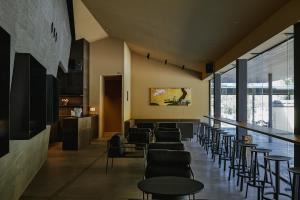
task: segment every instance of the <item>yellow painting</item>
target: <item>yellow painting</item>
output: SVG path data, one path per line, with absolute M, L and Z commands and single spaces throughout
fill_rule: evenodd
M 187 106 L 191 105 L 191 88 L 151 88 L 150 91 L 150 105 L 156 105 L 161 106 L 159 105 L 170 106 Z

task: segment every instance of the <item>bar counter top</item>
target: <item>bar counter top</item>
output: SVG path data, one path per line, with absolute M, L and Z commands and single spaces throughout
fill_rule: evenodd
M 295 135 L 294 133 L 280 130 L 272 128 L 258 126 L 253 124 L 243 122 L 239 122 L 234 120 L 223 118 L 214 117 L 210 116 L 203 116 L 206 118 L 218 121 L 224 123 L 225 123 L 238 127 L 256 132 L 282 140 L 300 145 L 300 135 Z

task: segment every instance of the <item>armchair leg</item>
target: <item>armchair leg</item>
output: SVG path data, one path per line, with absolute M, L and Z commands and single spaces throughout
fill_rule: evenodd
M 106 176 L 107 174 L 108 168 L 108 164 L 109 158 L 107 155 L 106 164 Z
M 113 161 L 114 159 L 112 157 L 111 164 L 111 168 L 113 168 Z

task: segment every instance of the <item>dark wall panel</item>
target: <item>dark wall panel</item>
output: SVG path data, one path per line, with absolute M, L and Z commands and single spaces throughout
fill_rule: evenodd
M 10 35 L 4 30 L 0 27 L 0 58 L 1 62 L 0 69 L 1 70 L 0 77 L 0 92 L 1 96 L 0 101 L 0 157 L 8 153 L 9 151 L 9 97 L 10 75 Z
M 38 133 L 42 130 L 46 128 L 46 69 L 35 59 L 30 54 L 20 53 L 16 53 L 15 58 L 13 76 L 11 90 L 11 97 L 10 101 L 11 105 L 11 124 L 10 129 L 11 133 L 10 138 L 15 140 L 22 139 L 29 139 Z
M 50 75 L 47 75 L 47 98 L 46 96 L 47 102 L 47 124 L 52 124 L 58 121 L 58 91 L 57 80 L 54 76 Z

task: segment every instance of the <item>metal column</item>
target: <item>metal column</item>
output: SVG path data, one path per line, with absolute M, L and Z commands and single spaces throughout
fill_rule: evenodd
M 215 74 L 214 77 L 214 117 L 219 118 L 217 117 L 221 117 L 221 75 L 219 74 Z M 220 122 L 219 121 L 215 121 L 214 124 L 220 124 Z
M 245 59 L 239 59 L 237 60 L 236 61 L 236 120 L 240 122 L 247 122 L 247 60 Z M 237 127 L 236 132 L 237 138 L 241 140 L 243 136 L 247 134 L 247 130 L 240 128 Z

